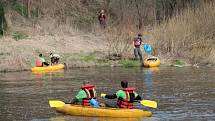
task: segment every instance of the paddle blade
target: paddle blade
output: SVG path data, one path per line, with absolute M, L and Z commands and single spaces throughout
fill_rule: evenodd
M 157 108 L 157 102 L 149 100 L 143 100 L 142 99 L 141 104 L 148 107 Z
M 55 100 L 50 100 L 49 103 L 50 107 L 63 107 L 65 104 L 63 101 Z

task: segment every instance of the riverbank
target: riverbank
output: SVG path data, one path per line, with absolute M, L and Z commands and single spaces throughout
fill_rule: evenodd
M 56 35 L 34 36 L 30 36 L 26 38 L 17 41 L 10 37 L 9 36 L 1 38 L 0 45 L 0 49 L 1 51 L 0 56 L 1 60 L 0 63 L 1 69 L 0 67 L 0 72 L 21 71 L 30 71 L 31 68 L 35 66 L 34 62 L 39 53 L 43 53 L 44 57 L 49 60 L 48 56 L 50 52 L 57 53 L 61 55 L 61 62 L 66 63 L 68 68 L 80 68 L 93 67 L 104 66 L 117 67 L 115 66 L 129 67 L 140 66 L 140 62 L 128 58 L 132 58 L 132 48 L 130 52 L 130 57 L 126 58 L 121 58 L 116 55 L 110 55 L 108 52 L 107 43 L 104 36 L 100 35 L 86 34 L 74 34 L 72 35 L 61 35 L 63 36 Z M 170 56 L 163 56 L 158 54 L 158 56 L 161 60 L 161 66 L 175 66 L 179 67 L 188 66 L 194 66 L 196 67 L 208 65 L 212 66 L 212 64 L 206 63 L 192 63 L 190 60 L 182 58 L 175 59 Z M 143 54 L 143 58 L 149 56 L 142 50 Z

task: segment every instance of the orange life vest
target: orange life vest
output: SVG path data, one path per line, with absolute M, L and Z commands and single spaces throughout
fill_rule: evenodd
M 131 100 L 131 96 L 136 96 L 134 94 L 134 92 L 135 88 L 123 88 L 122 90 L 124 91 L 126 95 L 126 99 L 124 100 L 122 99 L 118 99 L 117 103 L 120 108 L 125 108 L 132 109 L 133 107 L 133 100 Z M 135 97 L 132 98 L 134 99 Z
M 84 90 L 86 92 L 87 96 L 84 100 L 83 98 L 82 105 L 85 106 L 90 106 L 90 101 L 92 98 L 96 99 L 96 95 L 95 86 L 91 84 L 87 84 L 87 85 L 82 86 L 82 90 Z
M 35 62 L 36 67 L 42 67 L 43 65 L 43 64 L 40 58 L 37 58 Z

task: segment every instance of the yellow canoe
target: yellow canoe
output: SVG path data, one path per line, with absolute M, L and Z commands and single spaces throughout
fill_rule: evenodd
M 144 67 L 158 67 L 160 64 L 160 59 L 158 57 L 150 56 L 152 57 L 145 58 L 144 61 Z
M 56 65 L 44 67 L 35 67 L 31 68 L 31 71 L 34 72 L 47 72 L 54 71 L 62 69 L 64 69 L 64 64 L 58 64 Z
M 129 118 L 144 117 L 148 117 L 152 115 L 152 113 L 148 111 L 144 111 L 139 109 L 128 109 L 110 108 L 101 108 L 85 107 L 78 105 L 65 104 L 63 107 L 58 107 L 55 109 L 59 112 L 76 116 L 85 116 L 102 117 L 110 117 L 125 118 Z

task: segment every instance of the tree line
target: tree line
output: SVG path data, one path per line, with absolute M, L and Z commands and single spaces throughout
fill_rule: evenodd
M 137 23 L 136 25 L 140 30 L 144 25 L 155 24 L 159 24 L 164 21 L 167 21 L 177 14 L 183 14 L 183 10 L 184 10 L 191 7 L 194 12 L 198 7 L 198 6 L 204 2 L 210 2 L 214 0 L 106 0 L 108 1 L 105 8 L 107 8 L 113 18 L 117 18 L 119 23 L 120 22 L 125 21 L 125 22 L 132 21 L 132 23 Z
M 195 11 L 196 8 L 203 2 L 209 2 L 214 0 L 88 0 L 90 1 L 84 0 L 75 0 L 77 4 L 82 4 L 83 7 L 87 7 L 92 3 L 102 3 L 100 7 L 101 9 L 105 9 L 111 18 L 109 19 L 113 24 L 117 25 L 120 23 L 124 24 L 127 23 L 134 23 L 136 27 L 140 29 L 144 27 L 142 26 L 153 24 L 159 24 L 164 21 L 168 20 L 174 16 L 175 15 L 179 13 L 183 14 L 183 10 L 187 8 L 191 8 Z M 21 14 L 27 18 L 32 18 L 32 16 L 39 16 L 42 14 L 49 14 L 47 13 L 43 13 L 41 12 L 43 1 L 48 1 L 46 0 L 0 0 L 0 25 L 1 25 L 0 29 L 0 33 L 2 36 L 7 27 L 4 14 L 4 9 L 8 7 L 8 6 L 13 8 Z M 60 1 L 56 0 L 55 2 L 59 2 L 59 4 L 67 4 L 61 2 L 68 2 L 66 1 Z M 52 4 L 53 0 L 50 0 L 50 4 Z M 60 8 L 63 9 L 67 9 L 65 8 Z

